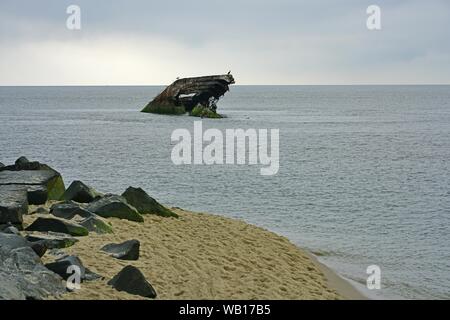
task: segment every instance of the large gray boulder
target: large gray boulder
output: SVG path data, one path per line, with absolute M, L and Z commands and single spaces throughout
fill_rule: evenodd
M 80 205 L 75 203 L 71 201 L 66 202 L 58 203 L 51 206 L 50 210 L 50 214 L 51 214 L 59 218 L 68 219 L 66 220 L 71 220 L 75 218 L 81 219 L 85 219 L 93 216 L 93 214 L 80 206 Z
M 110 254 L 112 257 L 123 260 L 138 260 L 139 258 L 140 242 L 137 240 L 130 240 L 122 243 L 116 244 L 108 244 L 101 248 L 100 250 Z
M 25 236 L 25 239 L 32 243 L 40 243 L 44 244 L 46 248 L 50 249 L 60 249 L 67 248 L 73 245 L 80 240 L 74 237 L 67 234 L 62 233 L 50 232 L 46 233 L 36 232 L 32 232 Z
M 152 286 L 145 278 L 141 271 L 135 267 L 129 265 L 124 268 L 112 279 L 107 283 L 119 291 L 124 291 L 131 294 L 149 298 L 156 298 L 157 294 Z
M 139 222 L 143 222 L 144 220 L 134 207 L 130 206 L 124 198 L 116 195 L 108 194 L 101 198 L 100 198 L 89 204 L 87 210 L 105 218 L 115 217 L 116 218 Z
M 0 185 L 0 224 L 4 224 L 11 223 L 17 225 L 21 225 L 23 221 L 23 215 L 28 212 L 28 208 L 27 191 L 23 188 L 19 186 L 13 185 Z
M 45 203 L 46 200 L 59 200 L 65 191 L 64 183 L 60 174 L 53 170 L 25 170 L 17 171 L 5 170 L 0 172 L 0 186 L 15 186 L 20 187 L 26 190 L 30 190 L 31 194 L 29 200 L 30 204 L 34 204 L 39 205 Z M 42 193 L 46 193 L 45 201 L 42 200 L 42 195 L 35 200 L 36 192 Z
M 8 234 L 20 235 L 20 231 L 14 226 L 12 224 L 9 224 L 5 225 L 0 225 L 0 232 Z
M 81 261 L 77 256 L 65 256 L 65 257 L 57 259 L 55 262 L 49 263 L 45 265 L 48 269 L 54 272 L 60 276 L 65 280 L 66 280 L 74 273 L 72 272 L 67 272 L 71 270 L 68 268 L 72 266 L 76 266 L 79 268 L 80 272 L 80 280 L 84 280 L 86 270 Z
M 153 198 L 148 195 L 143 189 L 139 188 L 130 187 L 121 195 L 126 199 L 127 203 L 135 207 L 140 214 L 153 214 L 165 217 L 174 217 L 178 218 L 178 215 L 166 208 L 160 204 Z
M 7 250 L 12 250 L 14 249 L 27 247 L 32 249 L 40 258 L 46 253 L 47 248 L 41 244 L 29 242 L 26 238 L 24 238 L 20 235 L 12 233 L 8 233 L 0 232 L 0 247 L 1 247 Z
M 113 229 L 112 228 L 108 223 L 98 216 L 94 214 L 91 214 L 93 215 L 80 221 L 79 222 L 80 225 L 84 227 L 90 232 L 94 232 L 98 234 L 108 234 L 113 233 Z
M 51 263 L 44 265 L 50 270 L 61 276 L 62 278 L 66 280 L 72 275 L 74 275 L 75 269 L 69 269 L 70 267 L 77 266 L 79 271 L 80 281 L 91 281 L 96 280 L 102 278 L 101 276 L 91 271 L 83 265 L 82 261 L 76 256 L 70 255 L 71 256 L 66 256 L 59 258 L 55 261 Z
M 80 181 L 73 181 L 69 187 L 68 187 L 63 196 L 64 200 L 72 200 L 81 203 L 89 203 L 93 201 L 97 198 L 101 196 L 102 194 L 98 192 L 91 187 L 87 185 Z
M 0 165 L 0 171 L 5 170 L 11 171 L 32 170 L 55 170 L 45 164 L 41 164 L 40 162 L 36 161 L 29 161 L 26 157 L 22 156 L 16 160 L 14 165 L 3 166 L 2 168 Z
M 51 207 L 50 212 L 54 216 L 68 220 L 71 220 L 86 228 L 90 232 L 95 232 L 99 234 L 105 234 L 113 232 L 111 226 L 104 221 L 101 217 L 85 209 L 78 204 L 72 201 L 68 201 L 61 203 L 55 204 Z
M 38 217 L 31 225 L 26 228 L 27 231 L 52 232 L 63 233 L 68 234 L 74 236 L 86 236 L 90 233 L 86 228 L 80 225 L 70 221 L 64 219 L 49 217 Z
M 65 290 L 61 277 L 49 270 L 42 264 L 40 259 L 32 249 L 28 247 L 24 247 L 12 249 L 0 247 L 0 300 L 24 300 L 28 299 L 39 300 L 47 298 L 50 296 L 57 296 L 63 294 Z

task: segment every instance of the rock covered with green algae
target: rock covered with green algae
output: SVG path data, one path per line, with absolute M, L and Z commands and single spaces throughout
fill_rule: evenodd
M 143 222 L 144 220 L 140 213 L 132 206 L 127 203 L 126 199 L 120 196 L 111 194 L 107 194 L 91 203 L 89 205 L 86 209 L 102 217 L 107 218 L 113 217 L 138 222 Z
M 90 233 L 86 228 L 78 224 L 71 221 L 59 218 L 53 217 L 46 217 L 42 216 L 37 218 L 31 225 L 26 228 L 27 231 L 52 232 L 63 233 L 68 234 L 74 236 L 86 236 Z
M 148 195 L 143 189 L 139 188 L 129 187 L 122 195 L 130 205 L 132 205 L 139 213 L 143 215 L 148 214 L 153 214 L 165 217 L 173 217 L 178 218 L 178 215 L 173 212 L 160 204 L 153 198 Z
M 210 108 L 201 105 L 198 105 L 190 112 L 190 116 L 205 118 L 219 119 L 224 117 Z

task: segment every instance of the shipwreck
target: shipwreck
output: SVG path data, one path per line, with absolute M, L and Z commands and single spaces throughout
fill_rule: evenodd
M 212 118 L 221 118 L 222 116 L 217 113 L 217 103 L 222 96 L 229 90 L 229 85 L 236 83 L 230 72 L 227 74 L 178 79 L 170 85 L 144 108 L 141 112 L 164 114 L 184 114 L 187 112 L 193 116 Z

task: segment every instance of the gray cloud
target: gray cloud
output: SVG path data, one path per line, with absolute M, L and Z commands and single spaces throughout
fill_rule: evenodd
M 449 38 L 450 4 L 444 0 L 367 1 L 363 0 L 334 1 L 330 0 L 308 1 L 283 0 L 279 1 L 244 0 L 238 1 L 176 1 L 74 0 L 70 1 L 52 0 L 31 1 L 17 0 L 1 0 L 0 9 L 0 85 L 25 84 L 160 84 L 170 82 L 174 77 L 227 71 L 231 68 L 236 75 L 239 83 L 256 84 L 437 83 L 450 83 L 450 51 Z M 81 6 L 83 28 L 78 33 L 65 29 L 66 9 L 71 3 Z M 382 10 L 382 31 L 368 31 L 365 25 L 366 9 L 369 4 L 378 4 Z

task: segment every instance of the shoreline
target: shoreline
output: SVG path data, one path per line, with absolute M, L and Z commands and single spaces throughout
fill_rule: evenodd
M 109 219 L 115 234 L 92 235 L 79 238 L 79 242 L 63 251 L 68 254 L 77 255 L 90 270 L 103 276 L 104 280 L 83 283 L 81 290 L 65 294 L 57 299 L 78 300 L 143 299 L 141 297 L 118 291 L 107 285 L 107 281 L 126 265 L 132 265 L 139 268 L 158 292 L 158 299 L 169 300 L 202 300 L 206 299 L 219 300 L 302 300 L 368 299 L 348 282 L 322 263 L 310 252 L 297 246 L 284 237 L 262 228 L 240 220 L 207 213 L 198 213 L 176 208 L 171 208 L 180 218 L 164 218 L 153 215 L 145 215 L 145 221 L 141 223 L 117 219 Z M 98 250 L 107 243 L 124 241 L 137 238 L 141 243 L 141 256 L 139 261 L 126 261 L 114 259 Z M 25 226 L 33 220 L 33 216 L 25 216 Z M 44 258 L 46 263 L 52 262 L 52 256 Z
M 324 263 L 320 262 L 318 257 L 311 252 L 302 248 L 298 249 L 305 251 L 310 257 L 313 263 L 316 264 L 325 276 L 330 286 L 336 290 L 337 292 L 348 300 L 372 300 L 366 296 L 359 290 L 347 279 L 338 274 L 338 273 Z

